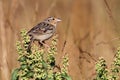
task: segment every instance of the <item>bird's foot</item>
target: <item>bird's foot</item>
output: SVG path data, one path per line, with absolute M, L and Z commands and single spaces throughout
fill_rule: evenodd
M 41 46 L 44 47 L 49 48 L 51 47 L 44 42 L 39 42 L 40 48 Z
M 43 46 L 46 48 L 50 48 L 50 46 L 44 43 Z

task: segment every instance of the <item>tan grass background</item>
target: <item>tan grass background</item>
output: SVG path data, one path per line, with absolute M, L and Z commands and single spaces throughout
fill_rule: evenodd
M 17 67 L 18 67 L 17 57 L 18 57 L 15 46 L 16 42 L 20 37 L 20 33 L 19 35 L 20 30 L 24 28 L 28 30 L 34 26 L 41 21 L 49 16 L 53 16 L 58 17 L 62 19 L 62 22 L 58 24 L 57 31 L 56 33 L 60 36 L 58 37 L 59 41 L 58 46 L 59 54 L 57 55 L 58 63 L 59 63 L 61 58 L 64 54 L 61 51 L 65 40 L 66 41 L 67 41 L 64 53 L 67 52 L 69 55 L 70 60 L 69 61 L 69 73 L 72 77 L 73 80 L 92 80 L 95 76 L 95 63 L 97 59 L 98 61 L 98 57 L 103 56 L 107 62 L 108 65 L 110 66 L 112 60 L 115 53 L 116 48 L 119 47 L 119 42 L 120 26 L 119 28 L 120 22 L 120 0 L 0 0 L 0 80 L 10 80 L 12 70 Z

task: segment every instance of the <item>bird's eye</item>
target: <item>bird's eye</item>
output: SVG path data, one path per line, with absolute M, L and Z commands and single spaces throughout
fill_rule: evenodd
M 53 20 L 55 20 L 54 17 Z

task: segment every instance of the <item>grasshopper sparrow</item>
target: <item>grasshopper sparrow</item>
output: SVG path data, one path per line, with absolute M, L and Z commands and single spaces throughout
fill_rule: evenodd
M 41 22 L 35 26 L 29 31 L 28 32 L 27 34 L 31 37 L 30 40 L 30 42 L 28 48 L 29 50 L 31 47 L 31 43 L 36 40 L 38 41 L 40 45 L 49 46 L 43 42 L 46 40 L 47 40 L 52 37 L 56 30 L 57 23 L 62 20 L 59 19 L 54 17 L 48 17 L 48 18 Z

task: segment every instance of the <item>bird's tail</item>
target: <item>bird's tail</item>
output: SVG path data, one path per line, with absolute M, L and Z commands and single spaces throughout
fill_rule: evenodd
M 31 45 L 33 41 L 33 38 L 31 36 L 30 41 L 28 44 L 27 51 L 29 53 L 31 53 Z

